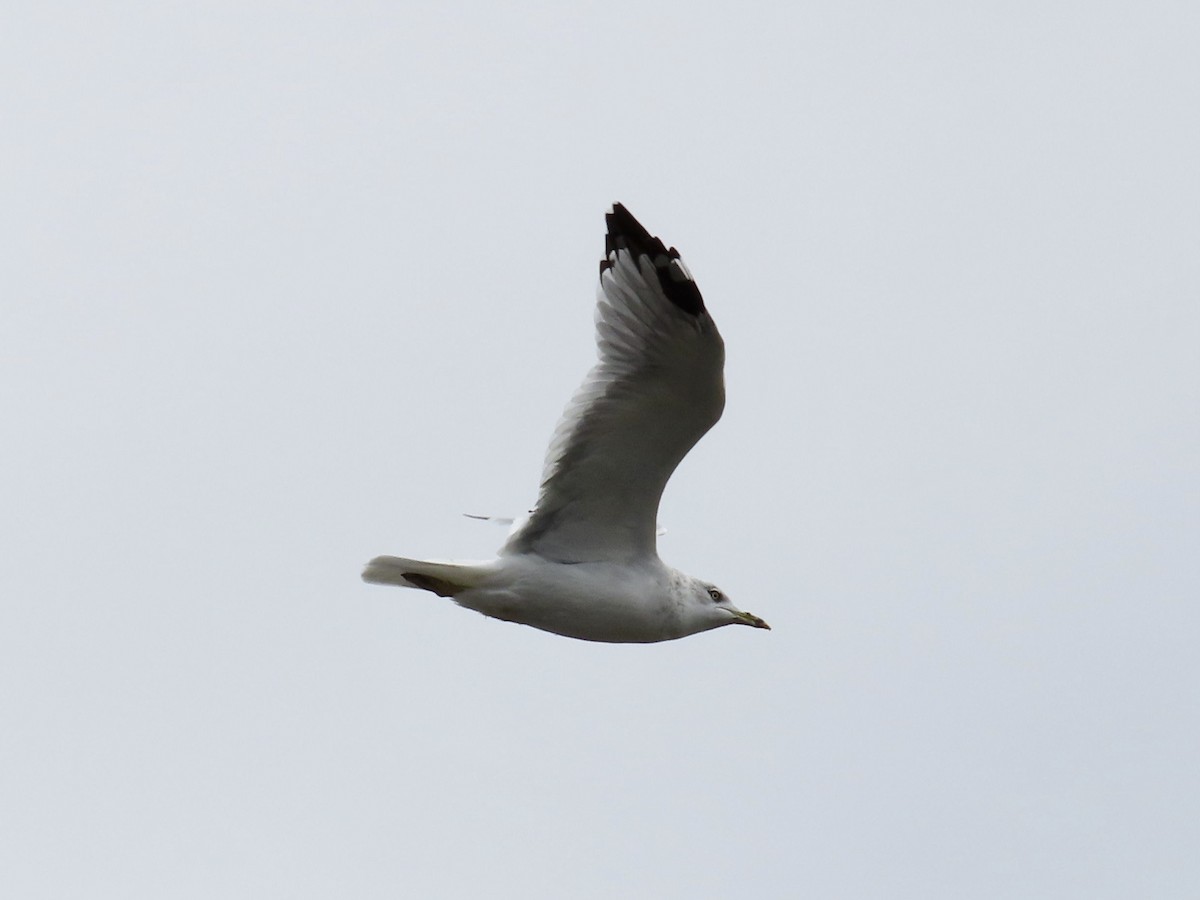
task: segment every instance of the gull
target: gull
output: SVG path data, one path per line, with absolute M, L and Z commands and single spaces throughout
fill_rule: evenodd
M 488 616 L 572 638 L 610 643 L 650 643 L 677 639 L 734 623 L 769 630 L 763 619 L 737 608 L 716 585 L 669 567 L 658 557 L 656 515 L 662 492 L 679 462 L 719 419 L 724 407 L 724 344 L 691 275 L 674 247 L 667 248 L 618 203 L 608 211 L 605 257 L 601 262 L 595 319 L 598 360 L 568 404 L 548 446 L 537 505 L 515 525 L 495 559 L 476 563 L 378 556 L 367 564 L 361 578 L 370 583 L 424 589 Z

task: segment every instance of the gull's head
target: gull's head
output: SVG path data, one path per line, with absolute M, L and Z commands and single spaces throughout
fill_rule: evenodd
M 693 627 L 693 633 L 733 624 L 747 625 L 752 627 L 770 630 L 770 626 L 762 619 L 752 614 L 738 609 L 716 585 L 692 578 L 686 601 L 687 617 Z

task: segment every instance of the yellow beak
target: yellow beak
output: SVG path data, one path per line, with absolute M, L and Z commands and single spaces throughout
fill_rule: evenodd
M 771 630 L 769 625 L 762 619 L 750 613 L 740 611 L 736 614 L 738 623 L 743 624 L 762 629 Z

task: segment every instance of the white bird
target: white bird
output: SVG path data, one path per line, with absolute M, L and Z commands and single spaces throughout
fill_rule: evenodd
M 619 203 L 607 213 L 606 257 L 601 262 L 595 321 L 599 359 L 565 410 L 548 448 L 538 502 L 527 518 L 519 522 L 494 560 L 479 562 L 427 561 L 380 555 L 367 564 L 362 576 L 367 582 L 425 589 L 484 615 L 583 640 L 643 644 L 675 639 L 731 624 L 770 628 L 761 618 L 736 608 L 717 586 L 666 566 L 656 554 L 656 513 L 663 489 L 679 462 L 720 417 L 724 406 L 724 344 L 698 289 L 676 250 L 653 236 Z

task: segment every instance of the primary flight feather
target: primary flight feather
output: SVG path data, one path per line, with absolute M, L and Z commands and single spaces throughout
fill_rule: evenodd
M 569 637 L 595 641 L 643 643 L 675 639 L 733 623 L 768 629 L 764 620 L 736 608 L 716 586 L 665 566 L 656 553 L 656 512 L 663 489 L 679 461 L 720 418 L 724 405 L 724 344 L 699 291 L 677 251 L 653 236 L 619 203 L 607 215 L 606 257 L 602 260 L 595 318 L 598 360 L 568 405 L 548 448 L 538 502 L 528 517 L 511 535 L 494 560 L 474 563 L 426 561 L 382 555 L 369 562 L 362 576 L 368 582 L 426 589 L 491 617 L 524 624 Z

